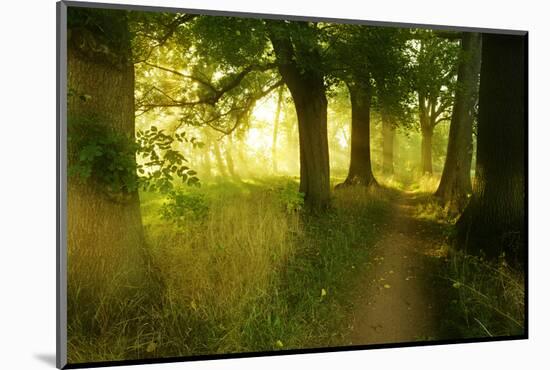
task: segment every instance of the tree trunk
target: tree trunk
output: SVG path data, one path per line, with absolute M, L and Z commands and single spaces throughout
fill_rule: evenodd
M 503 253 L 510 264 L 523 264 L 525 260 L 525 241 L 526 223 L 524 211 L 525 203 L 525 134 L 527 122 L 525 109 L 526 91 L 525 71 L 526 53 L 526 36 L 487 34 L 482 35 L 482 60 L 480 85 L 477 160 L 478 175 L 474 184 L 472 198 L 458 223 L 458 242 L 471 253 L 480 252 L 489 258 L 496 258 Z
M 218 139 L 214 138 L 213 142 L 212 140 L 213 145 L 213 149 L 214 155 L 216 159 L 219 175 L 223 177 L 227 177 L 227 173 L 224 160 L 223 159 L 221 153 L 219 144 Z
M 234 163 L 232 153 L 232 140 L 231 136 L 227 136 L 227 142 L 225 146 L 225 150 L 224 152 L 225 156 L 225 160 L 229 174 L 229 175 L 235 179 L 239 178 L 238 177 L 235 171 Z
M 329 164 L 327 130 L 327 103 L 324 88 L 304 86 L 304 89 L 298 88 L 292 92 L 298 119 L 300 150 L 300 192 L 305 194 L 305 203 L 308 209 L 314 211 L 328 208 L 330 197 L 330 187 Z
M 429 113 L 430 109 L 430 101 L 427 97 L 420 93 L 418 94 L 419 102 L 419 113 L 420 129 L 422 137 L 421 148 L 421 174 L 432 174 L 432 150 L 431 152 L 432 144 L 433 128 L 431 124 L 432 118 Z M 432 108 L 433 110 L 433 103 Z
M 368 186 L 376 183 L 372 170 L 371 164 L 370 141 L 370 117 L 371 97 L 370 86 L 362 85 L 358 83 L 352 82 L 347 84 L 350 95 L 351 105 L 351 137 L 350 164 L 347 179 L 342 183 L 337 186 L 359 185 Z
M 473 148 L 472 137 L 472 128 L 478 89 L 478 79 L 481 61 L 481 34 L 465 32 L 462 37 L 462 56 L 459 64 L 457 86 L 451 121 L 446 158 L 441 180 L 435 195 L 441 198 L 444 203 L 449 204 L 455 211 L 461 211 L 467 203 L 468 196 L 471 192 L 471 181 L 470 174 Z
M 138 191 L 127 194 L 122 201 L 115 202 L 100 185 L 96 185 L 90 180 L 86 182 L 71 176 L 68 180 L 68 200 L 67 209 L 68 231 L 68 283 L 69 294 L 78 294 L 78 307 L 69 306 L 69 310 L 79 309 L 79 317 L 89 317 L 94 331 L 97 327 L 93 316 L 114 299 L 119 300 L 126 298 L 131 286 L 140 286 L 144 278 L 143 251 L 143 232 Z M 131 59 L 130 41 L 125 12 L 113 11 L 98 13 L 92 10 L 69 7 L 69 16 L 78 19 L 88 16 L 100 25 L 84 24 L 70 27 L 67 52 L 68 86 L 70 92 L 68 100 L 68 120 L 87 117 L 100 125 L 106 125 L 111 131 L 122 134 L 130 139 L 134 140 L 134 69 Z M 110 26 L 114 33 L 108 35 L 119 43 L 119 50 L 101 48 L 103 35 L 98 36 L 97 29 L 101 29 L 101 24 Z
M 422 130 L 421 154 L 421 158 L 422 174 L 427 174 L 431 175 L 433 171 L 432 168 L 432 145 L 433 129 L 429 126 Z
M 310 211 L 316 212 L 328 208 L 330 201 L 330 184 L 329 161 L 327 130 L 327 101 L 324 83 L 324 76 L 315 68 L 310 69 L 297 65 L 293 45 L 289 38 L 273 33 L 270 36 L 278 62 L 278 69 L 293 98 L 298 121 L 300 152 L 300 192 L 304 193 L 305 207 Z M 300 50 L 300 55 L 305 55 L 313 53 L 305 45 L 304 50 Z
M 382 134 L 383 160 L 383 164 L 382 169 L 384 174 L 389 175 L 394 175 L 394 167 L 393 162 L 394 152 L 395 130 L 392 123 L 390 116 L 386 114 L 382 114 Z
M 274 120 L 274 124 L 272 144 L 272 155 L 273 173 L 276 174 L 278 170 L 277 167 L 277 140 L 279 124 L 282 102 L 284 88 L 282 85 L 279 89 L 278 94 L 277 106 Z
M 208 138 L 207 137 L 203 150 L 203 162 L 202 166 L 203 170 L 202 177 L 206 179 L 210 179 L 212 174 L 211 171 L 211 167 L 212 169 L 210 154 L 211 150 L 211 146 Z

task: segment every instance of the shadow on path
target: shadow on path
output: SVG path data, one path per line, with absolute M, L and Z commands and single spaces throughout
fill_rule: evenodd
M 449 289 L 439 277 L 438 269 L 441 268 L 440 248 L 444 242 L 444 235 L 440 224 L 419 219 L 414 216 L 415 207 L 424 200 L 410 193 L 403 193 L 394 199 L 393 213 L 384 231 L 384 236 L 375 246 L 373 258 L 368 264 L 368 268 L 361 280 L 354 305 L 348 344 L 356 345 L 409 342 L 446 339 L 453 336 L 449 333 L 442 332 L 442 325 L 449 300 Z

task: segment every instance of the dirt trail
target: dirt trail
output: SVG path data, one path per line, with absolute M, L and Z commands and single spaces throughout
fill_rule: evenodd
M 439 261 L 436 256 L 442 241 L 441 233 L 433 230 L 433 224 L 421 221 L 413 216 L 414 206 L 418 201 L 413 194 L 404 193 L 396 199 L 393 213 L 386 227 L 385 236 L 376 245 L 368 270 L 362 278 L 354 307 L 349 342 L 354 345 L 408 342 L 440 339 L 445 335 L 440 332 L 441 315 L 445 308 L 441 295 L 441 283 L 435 274 Z

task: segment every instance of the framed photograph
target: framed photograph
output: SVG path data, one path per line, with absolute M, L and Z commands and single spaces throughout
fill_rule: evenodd
M 57 367 L 64 368 L 88 367 L 520 339 L 527 339 L 527 31 L 473 28 L 218 11 L 63 1 L 57 3 L 58 37 L 58 134 Z

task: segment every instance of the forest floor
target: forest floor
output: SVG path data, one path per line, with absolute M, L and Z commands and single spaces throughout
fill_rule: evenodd
M 375 245 L 372 261 L 368 262 L 369 267 L 360 280 L 351 320 L 349 341 L 351 345 L 394 343 L 433 340 L 440 340 L 451 336 L 442 325 L 445 321 L 445 307 L 448 307 L 452 287 L 442 279 L 440 274 L 445 254 L 445 238 L 442 226 L 436 222 L 419 218 L 417 214 L 418 206 L 425 202 L 425 196 L 405 191 L 396 194 L 383 238 Z

